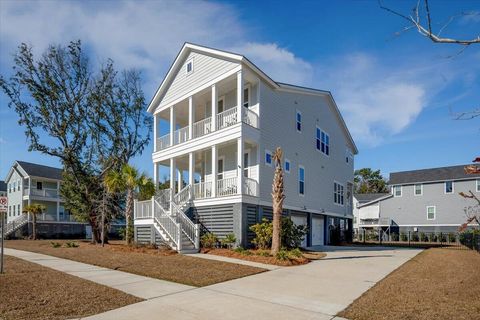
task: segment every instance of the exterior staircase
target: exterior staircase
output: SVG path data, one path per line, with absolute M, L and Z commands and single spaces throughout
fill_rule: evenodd
M 4 237 L 7 237 L 12 234 L 17 230 L 21 228 L 27 224 L 28 222 L 28 215 L 24 214 L 23 214 L 11 221 L 6 224 L 5 227 Z
M 154 227 L 164 241 L 173 249 L 181 253 L 194 253 L 199 251 L 200 247 L 200 225 L 193 223 L 185 214 L 191 205 L 192 195 L 192 189 L 191 185 L 187 185 L 171 199 L 170 193 L 170 189 L 162 190 L 152 199 Z

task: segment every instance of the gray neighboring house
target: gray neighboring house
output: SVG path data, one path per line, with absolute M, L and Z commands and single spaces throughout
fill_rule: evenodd
M 360 214 L 359 206 L 360 206 L 386 196 L 390 194 L 388 193 L 373 193 L 359 194 L 357 193 L 353 195 L 353 228 L 355 232 L 358 232 L 359 227 L 359 212 Z
M 44 205 L 46 209 L 43 213 L 37 217 L 38 224 L 37 231 L 40 236 L 53 238 L 62 237 L 85 237 L 85 224 L 75 221 L 68 211 L 64 207 L 64 202 L 60 195 L 60 186 L 62 182 L 62 169 L 23 161 L 15 161 L 8 173 L 5 182 L 7 187 L 8 207 L 7 219 L 8 225 L 7 232 L 9 236 L 19 237 L 27 235 L 31 226 L 26 215 L 22 213 L 26 206 L 33 203 Z
M 6 181 L 0 180 L 0 196 L 7 196 L 7 184 L 4 182 Z
M 464 208 L 473 204 L 471 200 L 461 197 L 458 193 L 471 191 L 480 196 L 480 174 L 474 175 L 467 175 L 464 170 L 465 165 L 445 167 L 399 172 L 391 173 L 389 183 L 392 192 L 372 200 L 358 204 L 358 229 L 376 229 L 389 230 L 393 232 L 406 232 L 410 231 L 427 232 L 455 232 L 461 224 L 465 223 L 466 219 Z

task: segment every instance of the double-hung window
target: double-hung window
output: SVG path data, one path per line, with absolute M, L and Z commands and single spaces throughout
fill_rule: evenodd
M 272 166 L 272 155 L 271 151 L 267 150 L 265 150 L 265 164 L 269 166 Z
M 328 134 L 324 131 L 317 127 L 316 130 L 316 149 L 320 151 L 326 155 L 329 155 L 330 145 L 330 139 Z
M 393 186 L 393 191 L 394 197 L 401 197 L 402 195 L 402 186 L 398 185 L 394 185 L 396 186 Z
M 342 184 L 335 182 L 334 183 L 334 203 L 340 205 L 344 205 L 344 187 Z
M 250 87 L 248 86 L 244 88 L 243 93 L 243 107 L 244 107 L 248 108 L 250 105 Z
M 296 113 L 296 130 L 299 132 L 303 131 L 302 130 L 302 116 L 301 112 L 297 110 Z
M 434 206 L 427 206 L 427 220 L 435 220 L 436 212 L 436 207 Z
M 453 181 L 446 181 L 445 184 L 445 193 L 448 194 L 452 194 L 454 191 L 454 186 Z
M 305 193 L 305 170 L 303 166 L 299 166 L 298 172 L 299 172 L 298 180 L 299 182 L 299 193 L 300 195 L 304 195 Z
M 285 158 L 284 168 L 285 172 L 290 173 L 290 169 L 291 165 L 290 160 L 286 159 Z
M 423 193 L 423 185 L 421 184 L 415 184 L 414 187 L 414 195 L 417 196 L 421 196 Z

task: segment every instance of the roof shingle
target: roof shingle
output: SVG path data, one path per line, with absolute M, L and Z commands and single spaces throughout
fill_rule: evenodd
M 22 161 L 17 161 L 17 162 L 25 171 L 29 176 L 33 176 L 38 177 L 54 179 L 58 180 L 62 180 L 62 169 L 48 166 L 31 163 Z
M 390 173 L 390 177 L 389 184 L 393 185 L 414 183 L 427 182 L 448 180 L 471 179 L 475 179 L 480 178 L 480 174 L 466 174 L 464 170 L 465 165 L 459 165 L 457 166 L 443 167 L 426 169 L 407 171 Z

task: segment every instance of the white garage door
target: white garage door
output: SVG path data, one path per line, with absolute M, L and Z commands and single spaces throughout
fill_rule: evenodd
M 324 245 L 324 218 L 322 217 L 313 217 L 312 220 L 312 245 Z
M 306 216 L 302 216 L 292 215 L 291 218 L 295 225 L 307 225 L 307 218 Z M 307 245 L 307 235 L 302 242 L 301 245 L 301 247 L 306 247 Z

